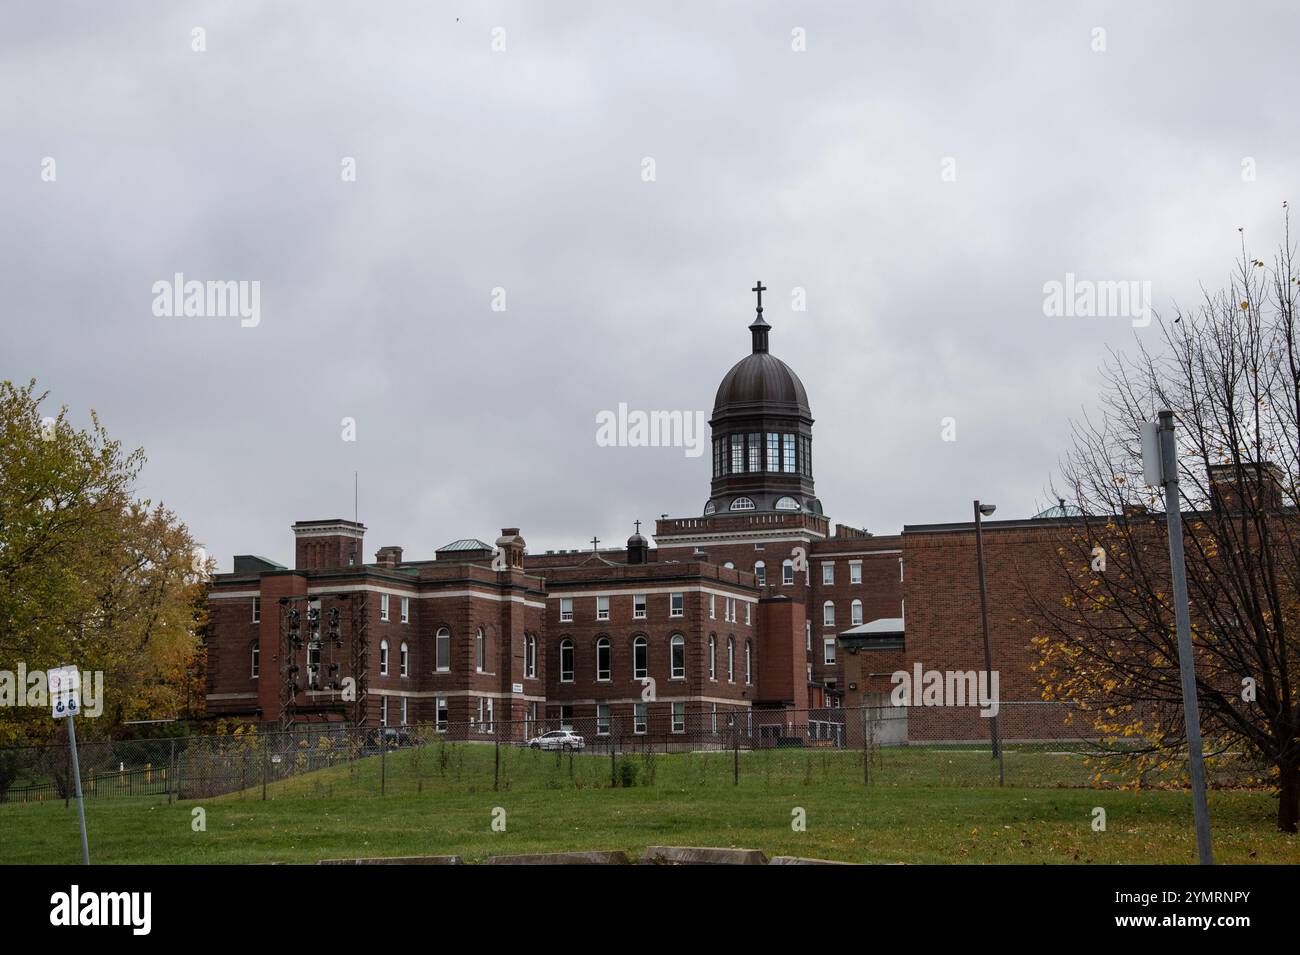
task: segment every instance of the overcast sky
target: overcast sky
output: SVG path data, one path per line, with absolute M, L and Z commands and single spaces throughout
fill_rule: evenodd
M 720 377 L 748 351 L 754 280 L 764 280 L 772 350 L 803 378 L 813 411 L 816 489 L 831 519 L 889 534 L 907 524 L 969 519 L 973 497 L 998 503 L 998 517 L 1025 517 L 1042 507 L 1072 418 L 1095 406 L 1104 351 L 1159 332 L 1123 316 L 1047 317 L 1043 284 L 1054 280 L 1147 281 L 1160 311 L 1227 277 L 1244 226 L 1252 252 L 1267 254 L 1280 235 L 1281 202 L 1297 199 L 1296 46 L 1300 17 L 1293 3 L 719 3 L 116 3 L 7 0 L 0 8 L 0 377 L 38 382 L 82 424 L 93 407 L 114 436 L 148 454 L 138 491 L 175 509 L 226 571 L 237 552 L 291 561 L 293 520 L 352 516 L 355 470 L 368 555 L 390 543 L 421 559 L 446 542 L 518 525 L 533 551 L 624 540 L 634 519 L 698 515 L 709 493 L 710 460 L 672 448 L 597 447 L 596 413 L 617 408 L 710 412 Z M 180 271 L 188 279 L 260 282 L 260 319 L 155 316 L 153 286 Z M 806 311 L 791 309 L 793 288 L 806 289 Z M 943 418 L 956 419 L 956 441 L 943 441 Z M 343 441 L 343 418 L 356 419 L 356 441 Z

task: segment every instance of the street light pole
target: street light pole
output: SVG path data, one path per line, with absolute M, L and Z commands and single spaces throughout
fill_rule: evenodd
M 992 670 L 988 620 L 986 581 L 982 537 L 982 517 L 994 513 L 996 505 L 981 504 L 979 500 L 974 500 L 974 514 L 977 557 L 985 674 L 987 685 L 992 686 Z M 1004 765 L 996 710 L 991 719 L 990 731 L 993 758 L 998 759 L 999 785 L 1004 785 Z

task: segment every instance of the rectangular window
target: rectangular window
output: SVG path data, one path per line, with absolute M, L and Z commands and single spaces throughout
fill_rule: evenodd
M 564 730 L 572 731 L 573 727 L 573 706 L 565 704 L 560 706 L 560 728 Z
M 748 470 L 751 472 L 762 472 L 762 456 L 761 433 L 752 433 L 748 435 Z
M 597 704 L 596 711 L 596 734 L 602 736 L 609 735 L 610 729 L 610 708 L 608 704 Z
M 794 569 L 792 560 L 787 560 L 783 562 L 783 586 L 792 586 L 794 583 Z
M 854 600 L 851 606 L 851 624 L 854 626 L 859 626 L 863 624 L 863 609 L 860 601 Z
M 259 678 L 260 672 L 260 649 L 258 645 L 254 644 L 251 649 L 251 677 L 255 679 Z
M 597 662 L 596 671 L 596 680 L 601 681 L 609 681 L 611 677 L 611 645 L 608 639 L 603 638 L 597 642 L 596 651 Z
M 862 584 L 862 566 L 861 562 L 852 562 L 850 565 L 850 584 Z
M 599 620 L 609 620 L 609 596 L 601 596 L 597 598 L 597 605 L 596 618 Z
M 717 716 L 718 710 L 717 703 L 711 703 L 711 732 L 715 735 L 717 732 Z
M 823 585 L 834 585 L 834 565 L 831 563 L 823 563 L 822 568 L 822 581 Z
M 572 598 L 561 598 L 560 599 L 560 622 L 568 622 L 573 620 L 573 611 Z
M 401 597 L 400 614 L 401 623 L 405 624 L 409 624 L 410 618 L 410 597 Z
M 448 701 L 446 697 L 436 697 L 436 731 L 444 733 L 448 731 Z
M 647 615 L 647 599 L 645 594 L 638 594 L 633 596 L 633 615 L 634 619 L 645 619 Z
M 836 663 L 836 640 L 832 637 L 824 638 L 824 663 L 829 665 Z
M 677 636 L 672 639 L 671 646 L 671 679 L 685 679 L 685 643 L 684 638 Z
M 672 593 L 670 596 L 670 617 L 679 617 L 683 616 L 684 610 L 684 595 L 681 593 Z
M 823 623 L 824 627 L 835 627 L 835 614 L 833 602 L 828 601 L 824 604 L 823 611 Z
M 388 696 L 381 697 L 381 726 L 387 727 L 388 723 L 388 713 L 389 705 Z
M 743 437 L 739 435 L 732 435 L 730 438 L 730 446 L 731 456 L 730 461 L 731 469 L 731 473 L 743 473 L 744 469 L 744 456 Z
M 381 594 L 380 605 L 380 617 L 381 621 L 387 621 L 390 619 L 389 612 L 389 607 L 390 599 L 388 594 Z
M 716 619 L 716 596 L 711 594 L 709 596 L 709 619 Z
M 722 464 L 723 460 L 722 439 L 715 438 L 713 444 L 713 473 L 714 477 L 718 477 L 722 476 Z
M 400 704 L 400 712 L 401 716 L 400 721 L 402 726 L 406 726 L 408 723 L 408 697 L 402 697 Z
M 643 702 L 638 702 L 634 704 L 634 733 L 639 734 L 645 734 L 647 731 L 647 704 Z
M 783 436 L 784 454 L 784 465 L 783 469 L 785 473 L 796 473 L 795 446 L 795 436 L 791 434 L 787 434 Z
M 810 652 L 812 650 L 811 635 L 811 621 L 806 620 L 805 624 L 806 640 L 806 650 Z
M 685 729 L 685 701 L 672 701 L 672 733 L 684 733 Z
M 436 668 L 439 672 L 448 672 L 450 668 L 450 632 L 445 628 L 441 628 L 437 633 L 435 638 Z
M 252 623 L 260 623 L 260 597 L 253 597 L 252 614 Z
M 644 637 L 639 637 L 634 641 L 633 650 L 633 658 L 634 679 L 643 680 L 648 679 L 648 642 Z
M 767 433 L 767 455 L 766 470 L 772 472 L 780 470 L 779 457 L 779 435 L 776 433 Z
M 389 663 L 389 649 L 385 641 L 380 647 L 380 675 L 388 675 Z
M 751 604 L 747 602 L 745 604 L 745 623 L 747 626 L 751 625 Z

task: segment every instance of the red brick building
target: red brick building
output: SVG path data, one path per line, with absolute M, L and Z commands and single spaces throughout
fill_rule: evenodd
M 927 668 L 983 669 L 971 524 L 908 527 L 899 535 L 880 536 L 829 521 L 814 490 L 812 410 L 797 374 L 770 353 L 761 303 L 751 329 L 751 351 L 722 378 L 713 407 L 711 490 L 700 516 L 660 519 L 651 545 L 637 530 L 622 548 L 528 554 L 518 529 L 506 528 L 493 545 L 471 538 L 446 545 L 430 559 L 405 560 L 401 547 L 382 546 L 371 563 L 363 560 L 364 525 L 346 520 L 296 522 L 294 567 L 253 556 L 235 557 L 234 572 L 217 576 L 211 585 L 208 714 L 260 722 L 340 721 L 391 726 L 425 723 L 462 732 L 532 734 L 539 729 L 581 724 L 586 735 L 658 736 L 741 727 L 749 734 L 817 734 L 843 705 L 887 703 L 892 673 L 922 661 Z M 1003 699 L 1035 699 L 1030 635 L 1016 620 L 1010 563 L 1050 544 L 1062 521 L 987 523 L 993 651 Z M 952 736 L 985 734 L 977 719 L 951 728 Z

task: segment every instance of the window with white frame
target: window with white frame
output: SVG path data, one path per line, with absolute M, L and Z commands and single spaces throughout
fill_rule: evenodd
M 735 651 L 734 639 L 728 636 L 727 643 L 727 679 L 729 683 L 734 683 Z
M 611 646 L 608 638 L 602 637 L 596 641 L 596 672 L 595 677 L 597 681 L 609 681 L 611 677 Z
M 755 510 L 755 503 L 750 497 L 739 497 L 732 501 L 729 508 L 732 511 L 746 511 Z
M 596 734 L 602 736 L 609 735 L 610 731 L 610 705 L 602 703 L 596 705 Z
M 639 734 L 645 734 L 647 731 L 647 704 L 644 702 L 636 702 L 634 705 L 634 733 Z
M 609 596 L 599 596 L 596 598 L 597 602 L 596 619 L 601 620 L 609 620 Z
M 560 657 L 560 682 L 565 683 L 572 683 L 574 679 L 574 645 L 571 639 L 565 637 L 560 643 L 559 651 Z
M 826 637 L 824 640 L 824 663 L 829 665 L 836 663 L 836 639 L 833 637 Z
M 813 667 L 811 663 L 807 663 L 807 681 L 812 684 L 813 681 Z
M 671 731 L 674 733 L 685 733 L 685 701 L 677 700 L 672 702 L 672 718 Z
M 409 652 L 407 643 L 403 642 L 400 646 L 399 651 L 399 673 L 402 678 L 408 677 L 409 673 Z
M 710 619 L 716 619 L 716 596 L 710 593 L 708 600 L 708 608 L 709 606 L 708 614 Z
M 794 583 L 794 568 L 792 559 L 787 559 L 783 561 L 782 568 L 783 578 L 782 582 L 784 586 L 792 586 Z
M 448 700 L 446 697 L 436 697 L 436 731 L 444 733 L 447 732 L 449 719 Z
M 409 624 L 410 620 L 410 597 L 402 597 L 400 605 L 400 619 L 402 624 Z
M 389 699 L 386 695 L 381 698 L 381 726 L 386 727 L 388 726 L 388 717 Z
M 485 672 L 486 664 L 486 643 L 485 634 L 483 628 L 479 627 L 476 631 L 475 643 L 476 663 L 476 670 L 481 673 Z
M 389 648 L 386 640 L 381 640 L 380 647 L 380 675 L 388 675 L 389 659 Z
M 805 621 L 806 651 L 812 651 L 811 634 L 811 621 L 807 620 Z
M 633 597 L 633 619 L 645 619 L 647 616 L 647 598 L 645 594 L 635 594 Z
M 751 613 L 752 605 L 746 601 L 745 605 L 745 623 L 747 626 L 751 625 Z
M 489 733 L 493 731 L 493 722 L 494 718 L 493 707 L 494 700 L 490 697 L 479 697 L 479 726 L 478 728 L 480 733 Z
M 708 640 L 708 675 L 710 680 L 716 680 L 716 635 L 710 634 Z
M 711 733 L 716 734 L 717 732 L 717 722 L 718 706 L 716 702 L 711 704 Z
M 400 700 L 400 725 L 405 726 L 408 724 L 408 698 L 403 696 Z
M 747 639 L 744 646 L 744 662 L 745 682 L 747 685 L 752 684 L 752 646 L 751 641 Z
M 670 594 L 670 617 L 682 617 L 684 613 L 684 594 L 679 592 Z
M 835 627 L 835 613 L 833 601 L 827 600 L 823 606 L 823 627 Z
M 754 564 L 754 571 L 757 586 L 762 587 L 766 586 L 766 579 L 765 562 L 759 561 Z
M 677 634 L 671 638 L 670 647 L 671 679 L 685 679 L 685 640 L 684 636 Z
M 851 604 L 851 625 L 858 626 L 863 624 L 863 607 L 861 599 L 854 599 Z
M 536 678 L 537 640 L 535 635 L 530 634 L 525 637 L 525 677 L 531 679 Z
M 855 561 L 850 563 L 850 584 L 862 584 L 862 561 Z
M 641 680 L 648 678 L 648 641 L 644 636 L 639 636 L 634 639 L 633 646 L 633 661 L 634 679 Z
M 822 581 L 823 585 L 834 585 L 834 563 L 822 563 Z
M 260 623 L 260 597 L 255 596 L 252 600 L 252 617 L 251 622 L 256 623 Z
M 450 668 L 451 655 L 450 648 L 450 632 L 448 628 L 442 627 L 437 630 L 435 638 L 435 660 L 436 670 L 440 672 L 448 672 Z
M 573 620 L 573 603 L 572 598 L 562 597 L 560 600 L 560 622 L 569 622 Z
M 390 596 L 387 594 L 381 594 L 380 599 L 380 621 L 388 621 L 390 618 Z
M 255 679 L 259 678 L 260 674 L 260 649 L 259 644 L 255 642 L 251 646 L 251 677 Z

